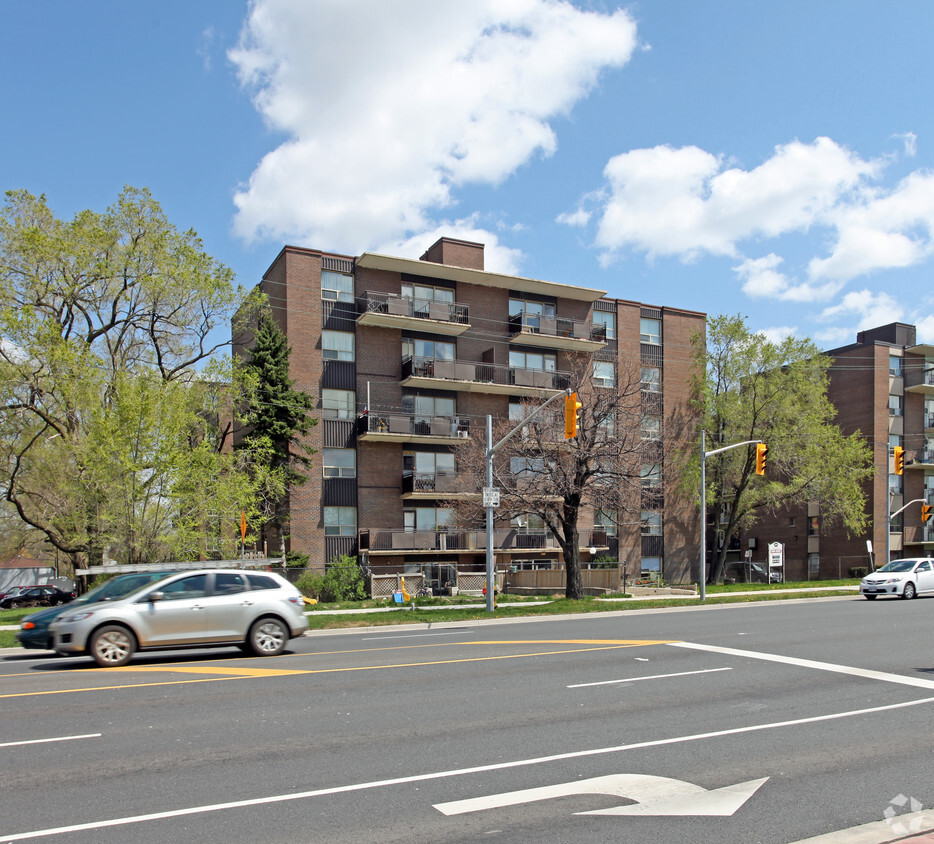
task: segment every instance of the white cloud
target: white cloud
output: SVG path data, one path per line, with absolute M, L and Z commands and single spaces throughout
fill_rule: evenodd
M 917 329 L 917 343 L 934 344 L 934 313 L 923 317 L 916 317 L 914 323 Z
M 808 144 L 797 141 L 776 147 L 774 156 L 749 172 L 735 167 L 724 169 L 724 159 L 696 147 L 673 148 L 666 146 L 629 151 L 610 159 L 604 171 L 609 189 L 594 240 L 608 262 L 622 250 L 629 249 L 655 255 L 676 255 L 688 260 L 703 254 L 738 256 L 738 243 L 749 238 L 776 237 L 794 231 L 805 231 L 817 221 L 822 221 L 840 200 L 867 178 L 876 176 L 881 168 L 880 162 L 866 161 L 825 137 Z
M 237 48 L 228 52 L 243 84 L 252 90 L 254 103 L 272 129 L 285 135 L 285 141 L 265 156 L 236 197 L 235 231 L 244 238 L 298 238 L 352 251 L 433 227 L 432 213 L 453 203 L 452 189 L 467 183 L 498 184 L 535 155 L 552 155 L 557 145 L 549 120 L 566 113 L 596 85 L 601 70 L 626 63 L 637 46 L 635 22 L 623 9 L 609 15 L 582 11 L 564 0 L 481 0 L 441 3 L 436 0 L 399 0 L 367 3 L 344 0 L 255 0 Z
M 756 333 L 763 336 L 769 342 L 779 345 L 788 338 L 796 336 L 798 331 L 797 326 L 775 326 L 758 330 Z
M 838 304 L 824 309 L 818 318 L 825 321 L 832 321 L 842 316 L 847 318 L 857 316 L 857 330 L 870 328 L 902 320 L 904 311 L 900 303 L 887 293 L 864 290 L 848 292 Z
M 892 135 L 893 137 L 903 141 L 904 147 L 904 153 L 906 157 L 914 157 L 917 153 L 917 137 L 915 133 L 911 132 L 907 132 L 905 133 Z
M 789 289 L 789 281 L 785 275 L 776 270 L 784 260 L 779 256 L 773 253 L 762 258 L 756 259 L 747 259 L 737 266 L 733 267 L 734 271 L 743 282 L 743 291 L 753 297 L 764 296 L 779 297 Z
M 580 227 L 586 226 L 590 221 L 592 213 L 583 208 L 579 208 L 574 211 L 560 214 L 556 219 L 557 222 L 571 226 Z

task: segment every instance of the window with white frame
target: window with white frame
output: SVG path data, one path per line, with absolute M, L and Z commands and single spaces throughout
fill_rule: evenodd
M 322 271 L 321 278 L 321 293 L 322 299 L 345 302 L 354 302 L 354 280 L 352 275 L 328 271 Z
M 437 287 L 428 285 L 404 282 L 401 286 L 401 294 L 403 298 L 426 301 L 436 301 L 450 303 L 455 303 L 454 289 L 443 287 Z
M 608 536 L 617 536 L 617 511 L 604 509 L 596 509 L 594 515 L 594 524 L 595 528 L 604 530 Z
M 650 392 L 659 392 L 661 389 L 661 371 L 659 367 L 647 366 L 641 366 L 641 389 Z
M 404 451 L 403 456 L 403 471 L 413 471 L 417 474 L 435 476 L 439 474 L 454 475 L 455 471 L 455 455 L 451 453 L 442 453 L 411 451 Z
M 530 352 L 510 349 L 509 354 L 509 366 L 513 368 L 553 372 L 556 368 L 556 356 L 553 354 L 538 352 Z
M 897 395 L 890 395 L 888 403 L 889 411 L 889 416 L 903 416 L 903 396 Z
M 610 388 L 615 387 L 616 382 L 615 373 L 615 366 L 612 362 L 598 361 L 593 361 L 593 375 L 594 385 L 599 387 Z
M 642 487 L 657 487 L 661 485 L 661 466 L 657 463 L 647 463 L 641 465 L 640 474 L 640 482 Z
M 661 511 L 655 510 L 642 510 L 640 519 L 642 535 L 651 536 L 661 535 L 662 522 Z
M 662 341 L 661 334 L 661 320 L 645 318 L 640 318 L 640 341 L 644 343 L 660 345 Z
M 357 512 L 355 507 L 324 506 L 323 511 L 325 536 L 356 536 Z
M 322 393 L 321 404 L 324 417 L 347 419 L 353 418 L 355 411 L 355 403 L 356 397 L 354 391 L 327 388 L 323 388 Z
M 355 361 L 355 338 L 353 333 L 329 330 L 322 330 L 322 355 L 325 360 L 335 360 L 351 362 Z
M 605 326 L 605 335 L 607 340 L 612 340 L 616 339 L 616 314 L 605 311 L 593 311 L 593 322 L 595 326 L 601 325 Z
M 541 319 L 555 319 L 556 311 L 554 304 L 516 299 L 509 299 L 509 318 L 521 317 L 523 327 L 535 330 L 541 328 Z
M 902 357 L 890 354 L 889 359 L 889 375 L 898 377 L 902 375 Z
M 404 511 L 404 524 L 406 531 L 448 531 L 454 528 L 455 522 L 453 509 L 440 507 L 419 507 Z
M 354 449 L 344 448 L 332 448 L 324 447 L 323 452 L 323 477 L 328 478 L 356 478 L 356 453 Z
M 403 395 L 403 411 L 407 414 L 414 414 L 417 422 L 429 422 L 436 417 L 453 417 L 455 413 L 455 398 L 417 395 Z
M 641 438 L 645 440 L 658 440 L 660 437 L 660 425 L 661 419 L 659 415 L 645 414 L 641 417 L 640 424 L 640 430 Z
M 414 339 L 410 337 L 402 336 L 402 359 L 410 358 L 418 359 L 429 359 L 451 361 L 455 360 L 455 343 L 448 341 L 425 339 Z

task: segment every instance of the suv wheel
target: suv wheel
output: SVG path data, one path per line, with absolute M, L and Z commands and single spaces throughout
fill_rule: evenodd
M 284 623 L 276 618 L 268 617 L 260 619 L 253 624 L 249 631 L 246 644 L 250 652 L 257 656 L 274 656 L 280 654 L 284 649 L 289 637 L 289 632 Z
M 101 628 L 94 633 L 90 642 L 89 653 L 100 667 L 118 667 L 126 664 L 132 657 L 136 648 L 136 642 L 132 633 L 127 629 L 118 625 L 109 625 Z

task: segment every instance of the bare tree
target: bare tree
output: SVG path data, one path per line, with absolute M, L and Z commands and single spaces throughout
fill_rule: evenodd
M 501 504 L 496 514 L 500 521 L 526 516 L 538 521 L 554 535 L 562 550 L 567 571 L 566 598 L 579 599 L 583 595 L 580 552 L 582 514 L 601 510 L 614 512 L 617 521 L 638 519 L 642 497 L 642 469 L 647 459 L 642 433 L 643 412 L 640 374 L 624 367 L 618 368 L 615 385 L 598 385 L 593 378 L 592 360 L 581 360 L 571 373 L 571 389 L 576 391 L 582 404 L 576 438 L 565 439 L 564 404 L 559 401 L 522 428 L 494 456 L 494 484 L 501 489 Z M 475 439 L 469 448 L 458 452 L 460 474 L 469 473 L 477 487 L 482 485 L 485 449 L 483 443 Z M 529 398 L 509 420 L 497 420 L 494 425 L 494 443 L 498 441 L 544 402 Z M 479 524 L 485 515 L 477 502 L 458 502 L 459 519 Z

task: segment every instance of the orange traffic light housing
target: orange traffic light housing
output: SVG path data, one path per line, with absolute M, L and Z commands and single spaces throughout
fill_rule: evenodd
M 930 504 L 924 503 L 921 508 L 921 517 L 922 523 L 926 523 L 932 516 L 932 508 Z
M 904 470 L 904 448 L 900 446 L 894 446 L 894 471 L 896 475 L 902 475 Z
M 565 439 L 577 437 L 580 411 L 582 407 L 582 403 L 578 400 L 578 396 L 575 391 L 565 397 Z
M 767 463 L 768 450 L 768 446 L 763 443 L 756 444 L 756 457 L 755 472 L 759 475 L 764 475 Z

